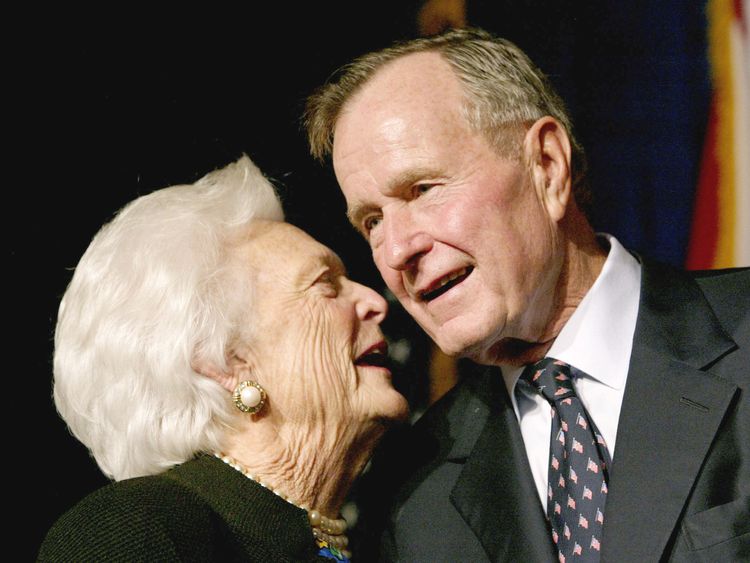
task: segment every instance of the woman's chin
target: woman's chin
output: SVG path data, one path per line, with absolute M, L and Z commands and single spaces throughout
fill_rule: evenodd
M 382 406 L 379 418 L 382 423 L 389 424 L 394 424 L 407 421 L 410 413 L 408 402 L 399 392 L 392 388 L 387 398 L 383 396 Z
M 361 436 L 370 436 L 374 435 L 379 437 L 386 429 L 394 425 L 408 421 L 410 412 L 408 404 L 405 398 L 393 389 L 388 396 L 379 396 L 377 403 L 371 403 L 365 412 L 363 417 L 353 423 L 360 427 L 357 433 Z

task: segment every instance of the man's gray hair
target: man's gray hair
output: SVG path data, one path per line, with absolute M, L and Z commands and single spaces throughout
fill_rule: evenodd
M 564 128 L 571 142 L 572 156 L 572 182 L 578 204 L 588 204 L 588 194 L 585 185 L 586 160 L 582 147 L 574 136 L 572 124 L 564 103 L 541 71 L 535 66 L 524 52 L 511 42 L 478 29 L 451 30 L 441 35 L 399 43 L 379 51 L 366 54 L 338 70 L 330 81 L 318 89 L 308 98 L 303 118 L 312 155 L 321 161 L 331 155 L 336 124 L 344 106 L 385 64 L 410 54 L 435 51 L 450 64 L 463 88 L 465 95 L 463 115 L 472 129 L 483 134 L 500 155 L 508 157 L 519 157 L 524 132 L 531 123 L 546 115 L 554 117 Z

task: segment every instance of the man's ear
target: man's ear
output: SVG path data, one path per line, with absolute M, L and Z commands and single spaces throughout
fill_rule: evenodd
M 557 120 L 550 116 L 545 116 L 538 120 L 528 129 L 524 138 L 524 158 L 530 171 L 530 175 L 535 188 L 549 215 L 556 222 L 561 220 L 565 214 L 571 194 L 571 150 L 570 141 L 565 130 Z

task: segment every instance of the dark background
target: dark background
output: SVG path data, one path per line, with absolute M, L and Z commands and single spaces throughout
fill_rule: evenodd
M 51 15 L 27 34 L 21 47 L 28 56 L 13 62 L 8 89 L 14 98 L 8 108 L 19 128 L 5 134 L 21 155 L 11 164 L 18 177 L 6 191 L 9 293 L 11 337 L 5 339 L 11 366 L 6 375 L 17 392 L 9 394 L 11 447 L 6 463 L 16 471 L 8 482 L 24 497 L 16 511 L 33 559 L 41 539 L 52 522 L 86 493 L 107 482 L 85 450 L 68 434 L 51 401 L 51 353 L 56 309 L 74 267 L 96 230 L 126 202 L 164 186 L 190 182 L 246 153 L 278 186 L 288 218 L 339 253 L 355 279 L 382 290 L 382 283 L 370 261 L 369 250 L 348 225 L 331 170 L 311 160 L 299 121 L 305 97 L 337 68 L 356 55 L 398 39 L 415 37 L 415 2 L 392 0 L 373 4 L 371 12 L 364 4 L 306 8 L 284 3 L 248 13 L 194 14 L 190 26 L 173 19 L 154 21 L 146 13 L 134 18 L 96 14 L 96 26 L 68 13 L 64 24 Z M 516 41 L 548 73 L 569 105 L 590 158 L 595 198 L 594 224 L 649 257 L 683 265 L 709 93 L 705 47 L 705 19 L 702 2 L 601 2 L 597 8 L 572 8 L 573 2 L 468 2 L 470 21 Z M 392 307 L 389 333 L 412 341 L 412 364 L 425 364 L 427 343 L 397 307 Z M 421 377 L 400 380 L 413 399 L 419 400 Z

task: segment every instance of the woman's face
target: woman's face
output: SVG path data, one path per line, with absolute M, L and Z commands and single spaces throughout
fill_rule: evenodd
M 359 425 L 404 418 L 408 412 L 406 400 L 392 387 L 391 374 L 385 363 L 387 352 L 384 338 L 379 326 L 386 314 L 386 302 L 378 293 L 347 278 L 341 260 L 329 249 L 295 227 L 282 222 L 258 222 L 252 226 L 249 239 L 238 248 L 240 261 L 247 265 L 252 289 L 249 306 L 251 331 L 246 351 L 252 378 L 257 379 L 268 392 L 269 406 L 284 417 L 285 422 L 300 421 L 304 424 L 322 424 L 339 429 L 343 423 Z

